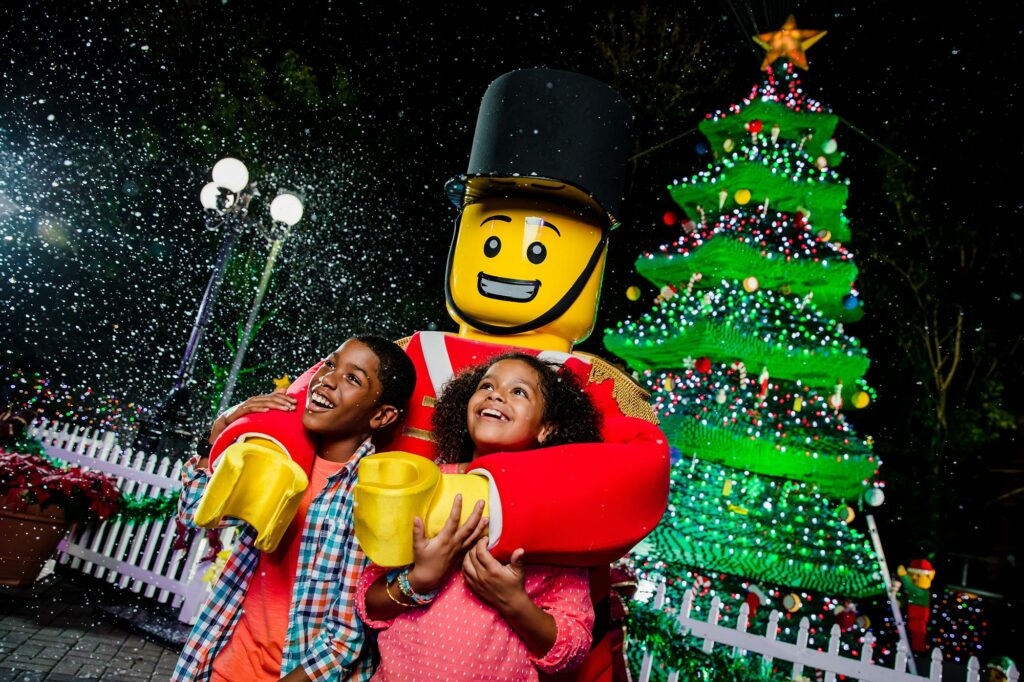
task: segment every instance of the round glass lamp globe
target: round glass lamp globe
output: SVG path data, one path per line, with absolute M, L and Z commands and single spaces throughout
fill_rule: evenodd
M 217 210 L 218 208 L 217 202 L 220 191 L 218 185 L 214 182 L 209 182 L 200 190 L 200 202 L 204 209 L 213 210 Z
M 295 194 L 289 193 L 282 193 L 275 197 L 270 206 L 270 212 L 274 221 L 282 223 L 289 226 L 294 226 L 301 218 L 303 214 L 303 205 L 301 201 Z
M 217 162 L 212 169 L 212 178 L 214 183 L 231 191 L 236 193 L 240 192 L 247 186 L 249 178 L 248 172 L 244 164 L 239 160 L 231 157 L 227 157 Z

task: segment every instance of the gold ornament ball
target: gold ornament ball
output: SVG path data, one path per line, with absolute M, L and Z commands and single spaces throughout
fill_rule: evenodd
M 802 605 L 802 601 L 798 595 L 794 593 L 790 593 L 783 598 L 783 605 L 789 613 L 793 613 L 800 609 Z
M 729 152 L 734 148 L 734 141 L 730 138 L 723 141 L 723 147 L 724 151 Z
M 759 283 L 756 277 L 751 276 L 743 279 L 743 286 L 746 292 L 752 293 L 756 291 L 759 287 Z
M 870 395 L 864 391 L 857 391 L 852 397 L 852 403 L 856 408 L 861 409 L 865 408 L 870 402 Z
M 627 288 L 626 293 L 627 298 L 631 301 L 637 301 L 641 295 L 641 291 L 639 287 L 635 285 L 633 285 Z
M 745 205 L 750 201 L 751 197 L 751 192 L 747 189 L 740 189 L 735 192 L 734 197 L 737 204 L 741 205 Z
M 842 518 L 844 522 L 848 524 L 853 522 L 856 516 L 855 511 L 851 506 L 846 506 L 844 510 L 842 510 Z

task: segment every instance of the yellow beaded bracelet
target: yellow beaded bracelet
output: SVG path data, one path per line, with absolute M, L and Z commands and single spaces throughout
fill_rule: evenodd
M 394 602 L 399 605 L 408 608 L 410 608 L 415 605 L 413 604 L 404 603 L 393 596 L 390 592 L 390 584 L 391 580 L 386 577 L 385 590 L 388 597 Z

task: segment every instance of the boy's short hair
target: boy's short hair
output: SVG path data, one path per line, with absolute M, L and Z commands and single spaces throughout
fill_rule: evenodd
M 389 339 L 373 335 L 358 335 L 353 338 L 371 349 L 378 358 L 379 366 L 379 378 L 382 389 L 379 403 L 393 406 L 401 411 L 405 409 L 414 391 L 416 380 L 416 372 L 414 364 L 402 348 Z

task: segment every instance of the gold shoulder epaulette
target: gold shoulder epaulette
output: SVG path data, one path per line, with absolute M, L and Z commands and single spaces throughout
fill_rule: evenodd
M 660 423 L 649 402 L 650 393 L 639 384 L 630 376 L 617 367 L 598 356 L 582 352 L 573 353 L 585 359 L 592 364 L 588 382 L 593 383 L 600 383 L 606 380 L 613 380 L 613 396 L 620 409 L 625 415 L 642 419 L 655 424 Z

